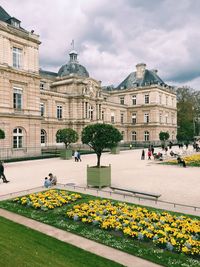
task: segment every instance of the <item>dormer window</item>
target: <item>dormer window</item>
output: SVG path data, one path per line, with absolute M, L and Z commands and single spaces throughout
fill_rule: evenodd
M 20 28 L 20 21 L 15 18 L 10 18 L 10 24 L 16 28 Z

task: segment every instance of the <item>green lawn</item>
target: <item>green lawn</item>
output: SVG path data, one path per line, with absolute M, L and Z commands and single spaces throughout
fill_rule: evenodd
M 83 266 L 92 267 L 96 266 L 103 267 L 107 266 L 112 267 L 123 266 L 78 248 L 66 243 L 60 241 L 51 237 L 45 235 L 21 225 L 10 221 L 4 218 L 0 217 L 0 266 L 9 267 L 47 267 L 52 266 L 59 267 L 63 266 L 68 267 L 85 267 Z
M 22 205 L 11 200 L 6 201 L 0 201 L 0 208 L 4 208 L 11 211 L 19 214 L 36 220 L 56 227 L 79 235 L 111 247 L 113 247 L 133 255 L 140 257 L 167 267 L 200 267 L 200 263 L 199 258 L 188 256 L 182 253 L 179 254 L 162 249 L 158 247 L 151 242 L 146 242 L 120 235 L 120 233 L 113 231 L 107 231 L 91 225 L 87 225 L 83 223 L 74 221 L 66 218 L 66 212 L 75 203 L 69 204 L 52 210 L 44 211 L 40 210 L 36 210 L 30 207 Z M 76 203 L 80 203 L 89 201 L 97 197 L 82 194 L 82 199 L 78 200 Z M 152 208 L 147 208 L 155 211 L 157 209 Z M 174 214 L 181 215 L 180 213 L 176 213 L 172 212 Z M 196 216 L 188 216 L 195 218 L 195 217 L 199 220 Z M 95 264 L 94 266 L 99 266 Z

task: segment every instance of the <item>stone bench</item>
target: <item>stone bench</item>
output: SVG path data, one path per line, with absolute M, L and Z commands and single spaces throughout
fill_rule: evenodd
M 109 187 L 114 191 L 121 191 L 131 193 L 135 195 L 135 194 L 140 195 L 148 196 L 153 197 L 157 199 L 161 196 L 161 194 L 157 194 L 153 193 L 143 192 L 130 189 L 121 188 L 115 187 L 111 186 L 113 187 Z

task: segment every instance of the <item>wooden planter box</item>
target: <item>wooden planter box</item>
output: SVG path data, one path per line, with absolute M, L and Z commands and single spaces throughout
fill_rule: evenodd
M 115 147 L 111 149 L 111 154 L 119 154 L 120 152 L 120 147 Z
M 99 168 L 95 166 L 88 167 L 90 166 L 88 164 L 87 167 L 87 186 L 96 186 L 100 188 L 104 186 L 110 186 L 111 184 L 111 165 L 107 166 L 102 166 Z
M 61 151 L 60 156 L 60 158 L 68 160 L 72 158 L 72 150 L 68 149 L 66 150 Z

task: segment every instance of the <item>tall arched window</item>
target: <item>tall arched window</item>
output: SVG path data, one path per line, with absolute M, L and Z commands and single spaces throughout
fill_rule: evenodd
M 122 138 L 121 142 L 125 141 L 124 140 L 124 138 L 125 132 L 123 131 L 121 131 Z
M 89 119 L 92 120 L 93 120 L 93 114 L 94 110 L 92 106 L 90 104 L 89 106 L 89 110 L 88 108 L 89 115 Z
M 22 148 L 23 146 L 23 131 L 22 129 L 18 127 L 19 128 L 15 128 L 13 131 L 13 148 Z
M 144 139 L 145 141 L 149 141 L 150 140 L 150 136 L 148 131 L 145 131 L 144 134 Z
M 43 129 L 41 129 L 41 144 L 45 144 L 47 140 L 47 135 L 45 130 Z
M 135 131 L 133 131 L 132 134 L 132 141 L 136 141 L 137 139 L 137 135 Z
M 175 133 L 176 132 L 172 131 L 171 138 L 173 141 L 175 138 Z

